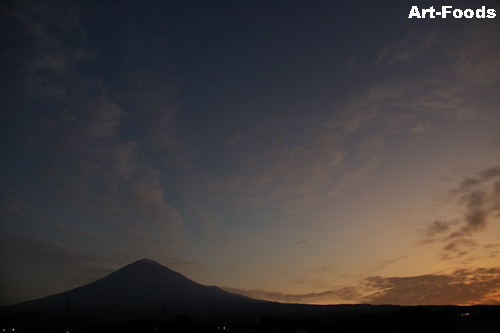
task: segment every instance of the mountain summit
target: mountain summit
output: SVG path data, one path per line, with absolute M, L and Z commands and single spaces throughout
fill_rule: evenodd
M 199 284 L 172 270 L 152 260 L 142 259 L 126 266 L 101 279 L 87 285 L 58 294 L 35 300 L 21 303 L 7 307 L 7 310 L 19 312 L 68 313 L 86 315 L 92 315 L 122 317 L 164 317 L 169 318 L 176 314 L 187 312 L 194 314 L 198 317 L 208 317 L 216 313 L 224 314 L 261 302 L 239 295 L 227 292 L 215 286 L 206 286 Z

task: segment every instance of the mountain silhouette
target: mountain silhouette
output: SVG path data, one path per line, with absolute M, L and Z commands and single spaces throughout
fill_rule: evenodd
M 206 286 L 199 284 L 172 270 L 152 260 L 142 259 L 126 266 L 103 278 L 92 283 L 58 294 L 5 307 L 8 312 L 34 312 L 58 314 L 67 313 L 81 315 L 93 315 L 109 317 L 129 317 L 170 318 L 174 315 L 187 312 L 192 314 L 198 318 L 206 318 L 219 315 L 227 315 L 248 308 L 257 303 L 266 303 L 222 290 L 215 286 Z
M 172 327 L 182 331 L 178 319 L 192 321 L 193 317 L 200 323 L 219 322 L 223 320 L 258 322 L 260 331 L 269 333 L 279 331 L 291 332 L 306 328 L 310 332 L 406 331 L 418 332 L 439 331 L 448 328 L 452 319 L 456 327 L 462 324 L 464 312 L 477 314 L 480 310 L 484 320 L 481 324 L 481 331 L 494 332 L 498 329 L 498 318 L 494 317 L 496 309 L 473 307 L 468 308 L 431 306 L 406 308 L 395 305 L 369 305 L 365 304 L 351 305 L 322 305 L 286 304 L 257 300 L 225 291 L 215 286 L 204 286 L 152 260 L 143 259 L 130 264 L 95 282 L 58 294 L 0 308 L 0 324 L 10 327 L 21 327 L 20 331 L 30 332 L 35 331 L 68 331 L 67 327 L 109 327 L 113 323 L 119 323 L 129 332 L 141 325 L 151 325 L 153 319 L 165 323 L 173 321 Z M 476 326 L 463 332 L 478 331 Z
M 171 320 L 180 314 L 188 313 L 197 320 L 231 318 L 259 318 L 265 315 L 284 316 L 301 316 L 322 314 L 336 312 L 350 313 L 359 311 L 370 312 L 393 311 L 398 306 L 342 305 L 322 305 L 288 304 L 253 299 L 225 291 L 215 286 L 205 286 L 195 282 L 176 272 L 152 260 L 142 259 L 126 266 L 95 282 L 61 293 L 34 300 L 3 307 L 0 311 L 2 315 L 17 314 L 38 314 L 60 316 L 64 315 L 113 319 L 149 318 L 164 320 Z

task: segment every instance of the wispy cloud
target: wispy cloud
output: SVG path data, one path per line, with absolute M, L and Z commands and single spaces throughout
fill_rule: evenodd
M 378 263 L 380 264 L 373 269 L 374 270 L 378 270 L 383 268 L 395 262 L 403 260 L 408 258 L 410 256 L 406 255 L 404 255 L 393 259 L 384 261 L 380 263 Z
M 377 58 L 376 63 L 382 66 L 402 61 L 408 61 L 412 58 L 420 56 L 438 44 L 440 39 L 440 32 L 432 32 L 423 36 L 415 30 L 413 30 L 406 36 L 404 40 L 398 42 L 393 45 L 387 45 L 382 48 Z
M 420 123 L 414 126 L 411 130 L 412 131 L 419 133 L 424 133 L 434 128 L 435 125 L 430 122 L 431 121 L 425 121 L 427 122 Z
M 10 69 L 14 86 L 25 89 L 28 96 L 61 100 L 66 96 L 67 92 L 65 85 L 59 80 L 64 76 L 66 80 L 71 77 L 75 78 L 75 73 L 70 70 L 74 66 L 92 57 L 92 52 L 82 47 L 84 38 L 84 31 L 78 7 L 70 1 L 49 2 L 45 1 L 13 1 L 9 5 L 3 4 L 1 12 L 14 24 L 9 25 L 9 33 L 23 39 L 23 52 L 18 53 L 14 65 Z M 14 71 L 20 68 L 24 71 L 22 76 Z M 13 54 L 6 53 L 9 57 Z
M 416 31 L 412 31 L 406 38 L 408 38 L 401 44 L 400 44 L 393 57 L 391 60 L 393 62 L 410 60 L 412 58 L 421 55 L 426 51 L 430 49 L 438 43 L 440 37 L 438 32 L 434 32 L 422 38 L 418 38 Z
M 360 293 L 356 287 L 345 287 L 333 290 L 324 291 L 324 292 L 300 294 L 292 294 L 280 292 L 273 292 L 257 289 L 245 290 L 236 288 L 224 287 L 222 288 L 230 292 L 237 293 L 252 298 L 288 303 L 315 304 L 333 304 L 341 302 L 354 303 L 360 297 Z
M 478 245 L 474 238 L 478 233 L 485 231 L 489 224 L 496 222 L 500 216 L 500 168 L 496 167 L 491 167 L 480 172 L 474 177 L 464 177 L 460 183 L 459 187 L 450 191 L 450 195 L 455 198 L 457 206 L 461 207 L 462 215 L 460 219 L 448 220 L 437 220 L 429 224 L 423 232 L 423 243 L 427 243 L 438 242 L 444 244 L 441 259 L 451 259 L 465 255 L 471 249 L 475 249 Z
M 379 165 L 378 154 L 385 144 L 393 135 L 407 131 L 425 133 L 435 129 L 439 130 L 440 119 L 450 119 L 459 120 L 486 117 L 474 105 L 466 102 L 466 98 L 479 88 L 477 84 L 455 79 L 459 72 L 456 54 L 469 51 L 469 45 L 447 45 L 446 31 L 437 32 L 429 30 L 425 35 L 414 31 L 393 45 L 388 45 L 381 53 L 379 62 L 384 64 L 388 70 L 397 70 L 398 75 L 380 75 L 377 79 L 333 105 L 330 113 L 303 110 L 311 116 L 302 118 L 292 115 L 278 119 L 268 116 L 240 127 L 224 143 L 225 150 L 218 169 L 200 171 L 199 167 L 205 160 L 199 156 L 193 160 L 193 174 L 188 186 L 184 186 L 194 200 L 215 200 L 237 206 L 248 205 L 261 212 L 269 208 L 285 214 L 293 214 L 330 199 L 365 181 Z M 398 69 L 401 62 L 410 62 L 431 50 L 439 54 L 448 63 L 430 61 L 423 76 Z M 489 34 L 485 38 L 492 41 L 497 37 Z M 448 52 L 444 52 L 443 42 L 448 46 Z
M 452 51 L 456 61 L 454 64 L 458 75 L 463 78 L 469 81 L 482 86 L 492 84 L 500 81 L 500 65 L 497 60 L 500 56 L 500 38 L 496 32 L 500 27 L 498 20 L 494 20 L 485 24 L 474 24 L 464 32 L 466 42 L 468 47 L 460 48 L 457 50 Z
M 320 125 L 305 124 L 297 125 L 297 131 L 293 134 L 290 129 L 276 123 L 276 127 L 272 128 L 268 125 L 255 124 L 232 138 L 227 144 L 227 157 L 222 159 L 221 164 L 222 173 L 218 170 L 211 170 L 211 174 L 201 179 L 203 185 L 198 187 L 198 194 L 217 198 L 240 205 L 248 203 L 257 207 L 271 206 L 288 213 L 309 207 L 323 197 L 332 184 L 336 184 L 336 171 L 343 167 L 343 152 L 337 135 L 327 128 Z

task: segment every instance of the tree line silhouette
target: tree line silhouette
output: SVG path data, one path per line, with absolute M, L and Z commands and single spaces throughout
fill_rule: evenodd
M 500 326 L 500 306 L 471 306 L 467 307 L 451 306 L 436 306 L 432 307 L 414 306 L 412 307 L 403 307 L 397 310 L 388 312 L 332 313 L 304 317 L 296 316 L 270 316 L 266 315 L 252 320 L 240 320 L 233 318 L 222 320 L 206 320 L 197 321 L 188 313 L 181 313 L 171 320 L 155 320 L 148 318 L 136 318 L 129 320 L 118 320 L 98 318 L 85 318 L 69 314 L 51 314 L 29 313 L 6 314 L 0 315 L 0 331 L 13 332 L 31 332 L 40 333 L 47 332 L 98 333 L 102 332 L 145 333 L 161 332 L 180 333 L 298 333 L 389 332 L 427 333 L 440 332 L 474 332 L 497 333 Z

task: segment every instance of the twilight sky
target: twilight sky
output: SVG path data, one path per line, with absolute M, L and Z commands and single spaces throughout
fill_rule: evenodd
M 90 283 L 137 259 L 150 258 L 200 283 L 257 298 L 286 302 L 325 304 L 347 303 L 396 304 L 500 304 L 500 18 L 408 18 L 412 5 L 426 8 L 452 4 L 454 9 L 495 9 L 500 15 L 500 5 L 494 1 L 225 1 L 64 1 L 13 0 L 1 2 L 0 129 L 1 150 L 0 205 L 0 306 L 41 297 Z

